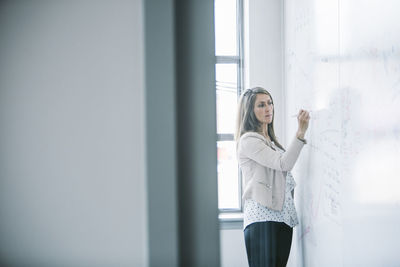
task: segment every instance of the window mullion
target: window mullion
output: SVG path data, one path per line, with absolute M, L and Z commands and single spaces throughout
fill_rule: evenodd
M 216 63 L 219 64 L 240 64 L 240 58 L 237 56 L 216 56 Z

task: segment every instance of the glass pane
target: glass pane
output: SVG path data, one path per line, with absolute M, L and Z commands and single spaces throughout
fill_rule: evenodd
M 237 55 L 237 45 L 236 8 L 236 0 L 215 0 L 215 41 L 216 55 L 226 55 L 230 56 Z
M 228 88 L 231 90 L 237 90 L 237 64 L 231 64 L 233 63 L 229 64 L 216 64 L 216 73 L 217 89 L 222 89 L 217 87 L 221 86 Z
M 219 209 L 239 209 L 239 198 L 238 175 L 238 167 L 236 157 L 236 147 L 235 141 L 217 141 L 218 161 L 218 191 Z
M 237 100 L 237 64 L 216 64 L 216 69 L 217 91 L 216 90 L 217 98 L 217 133 L 231 133 L 231 134 L 235 132 L 235 123 Z

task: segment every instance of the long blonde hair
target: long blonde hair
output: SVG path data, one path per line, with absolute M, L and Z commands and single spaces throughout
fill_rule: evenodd
M 271 95 L 268 91 L 261 87 L 254 87 L 243 92 L 241 96 L 240 96 L 237 114 L 236 131 L 235 136 L 236 144 L 238 144 L 239 139 L 244 133 L 249 132 L 260 132 L 262 125 L 257 119 L 254 113 L 254 106 L 257 94 L 264 94 L 269 95 L 273 104 L 273 100 Z M 276 136 L 274 132 L 274 115 L 275 111 L 273 111 L 273 115 L 272 122 L 267 125 L 267 131 L 269 136 L 276 146 L 285 151 L 283 147 L 278 141 Z

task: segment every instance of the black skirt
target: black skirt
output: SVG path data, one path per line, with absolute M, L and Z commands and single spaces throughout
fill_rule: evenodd
M 250 267 L 282 267 L 286 266 L 289 256 L 291 246 L 293 230 L 290 226 L 282 222 L 266 221 L 268 222 L 259 222 L 253 223 L 247 226 L 244 231 L 245 242 L 248 261 Z

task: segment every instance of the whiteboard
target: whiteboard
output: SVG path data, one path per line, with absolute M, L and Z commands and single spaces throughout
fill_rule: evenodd
M 291 253 L 292 265 L 300 266 L 400 266 L 400 162 L 400 2 L 396 0 L 286 0 L 284 8 L 285 68 L 285 95 L 287 120 L 286 124 L 289 141 L 297 128 L 297 119 L 289 116 L 297 113 L 301 107 L 312 111 L 309 129 L 306 135 L 308 141 L 293 172 L 296 182 L 295 201 L 300 222 L 296 229 Z

